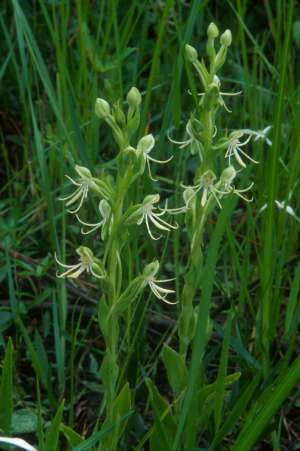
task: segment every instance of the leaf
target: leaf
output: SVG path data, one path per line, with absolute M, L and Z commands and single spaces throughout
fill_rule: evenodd
M 86 440 L 85 440 L 80 444 L 71 450 L 73 451 L 86 451 L 96 444 L 96 443 L 100 442 L 114 429 L 114 425 L 105 428 L 95 433 L 90 437 Z M 120 422 L 127 421 L 130 416 L 132 415 L 133 411 L 130 411 L 127 415 L 123 416 L 120 420 Z
M 13 409 L 13 347 L 12 343 L 11 338 L 9 338 L 5 354 L 3 365 L 1 381 L 0 388 L 0 429 L 4 431 L 4 433 L 9 434 L 11 430 L 12 417 Z
M 176 430 L 176 423 L 171 413 L 171 407 L 169 404 L 159 392 L 157 388 L 151 380 L 147 378 L 146 383 L 150 396 L 150 401 L 154 412 L 155 420 L 155 426 L 152 434 L 150 437 L 150 447 L 151 451 L 166 451 L 171 450 L 171 437 L 173 437 Z
M 60 429 L 61 431 L 64 435 L 70 444 L 72 448 L 80 444 L 84 441 L 84 438 L 70 427 L 65 425 L 62 423 L 61 422 Z
M 36 414 L 29 409 L 20 409 L 15 412 L 14 412 L 12 416 L 11 433 L 16 435 L 24 433 L 28 433 L 35 432 L 37 428 L 37 418 Z
M 216 391 L 214 411 L 215 429 L 217 432 L 221 424 L 222 416 L 222 412 L 224 400 L 224 396 L 226 383 L 226 377 L 228 361 L 229 348 L 231 331 L 232 317 L 230 312 L 229 320 L 228 318 L 224 336 L 221 356 L 218 370 L 218 374 L 216 384 Z
M 300 21 L 295 21 L 293 24 L 293 38 L 295 42 L 297 49 L 300 50 Z
M 183 357 L 169 346 L 165 344 L 163 348 L 162 355 L 162 359 L 166 369 L 169 383 L 173 391 L 175 397 L 177 397 L 182 390 L 186 387 L 188 373 L 185 364 Z
M 124 416 L 130 412 L 131 406 L 131 395 L 129 385 L 130 384 L 126 383 L 115 400 L 113 404 L 112 413 L 112 420 L 115 424 L 115 426 L 111 433 L 104 439 L 103 444 L 105 449 L 116 449 L 120 438 L 121 438 L 127 422 L 125 421 L 121 422 L 121 420 Z M 108 426 L 112 421 L 105 421 L 103 427 Z
M 106 302 L 105 297 L 106 296 L 102 296 L 99 302 L 98 311 L 98 323 L 102 333 L 106 340 L 109 334 L 109 325 L 107 320 L 109 311 L 109 308 Z
M 218 433 L 214 438 L 213 442 L 211 445 L 211 450 L 217 449 L 219 448 L 214 448 L 218 445 L 225 435 L 229 434 L 237 423 L 239 418 L 245 410 L 245 408 L 253 397 L 254 393 L 257 388 L 261 378 L 261 373 L 258 373 L 246 387 L 240 395 L 231 411 L 227 416 L 227 418 L 222 427 Z
M 64 406 L 64 401 L 62 401 L 60 405 L 52 422 L 50 427 L 46 433 L 45 444 L 45 451 L 56 451 L 58 444 L 58 440 L 61 423 Z
M 300 380 L 300 357 L 298 357 L 291 366 L 281 373 L 273 384 L 272 383 L 266 391 L 261 395 L 256 404 L 255 410 L 251 410 L 248 414 L 246 418 L 245 424 L 231 450 L 234 451 L 249 451 L 253 449 L 253 447 L 282 404 L 286 399 L 293 388 Z

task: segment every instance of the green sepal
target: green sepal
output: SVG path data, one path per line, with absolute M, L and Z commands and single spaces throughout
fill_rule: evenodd
M 165 344 L 163 348 L 162 355 L 162 359 L 167 372 L 168 380 L 171 387 L 173 391 L 174 396 L 177 397 L 181 391 L 185 389 L 187 382 L 188 374 L 183 356 L 177 352 L 167 345 Z

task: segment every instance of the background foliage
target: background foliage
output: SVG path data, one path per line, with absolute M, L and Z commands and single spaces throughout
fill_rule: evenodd
M 184 43 L 191 43 L 204 55 L 206 27 L 213 20 L 221 30 L 232 29 L 233 42 L 221 82 L 231 90 L 242 90 L 244 94 L 231 102 L 232 114 L 221 119 L 223 129 L 248 128 L 259 130 L 271 124 L 272 148 L 257 140 L 252 146 L 252 155 L 261 163 L 251 169 L 251 178 L 255 183 L 254 201 L 246 205 L 238 203 L 219 245 L 215 233 L 216 225 L 212 217 L 208 234 L 213 241 L 216 268 L 207 265 L 207 274 L 212 274 L 211 323 L 212 332 L 203 361 L 207 384 L 220 381 L 212 397 L 226 399 L 226 406 L 215 403 L 214 414 L 204 417 L 199 446 L 206 449 L 213 443 L 221 449 L 299 449 L 299 400 L 297 386 L 300 376 L 298 323 L 299 319 L 299 189 L 300 149 L 299 105 L 300 9 L 298 2 L 284 0 L 253 2 L 245 0 L 227 1 L 168 1 L 2 0 L 0 8 L 1 81 L 0 252 L 1 309 L 0 314 L 0 354 L 3 358 L 0 398 L 0 429 L 7 434 L 23 433 L 31 442 L 53 451 L 61 429 L 60 442 L 72 444 L 72 449 L 92 449 L 101 439 L 101 410 L 102 388 L 98 370 L 105 350 L 95 322 L 96 306 L 100 295 L 97 286 L 84 278 L 73 283 L 56 279 L 53 255 L 59 249 L 64 255 L 77 246 L 78 225 L 71 221 L 58 198 L 66 185 L 64 174 L 70 172 L 75 162 L 86 166 L 98 173 L 114 156 L 110 132 L 96 120 L 93 109 L 96 96 L 114 101 L 125 96 L 131 86 L 137 86 L 143 94 L 141 137 L 146 130 L 157 138 L 156 157 L 164 159 L 174 154 L 172 162 L 159 175 L 157 185 L 163 197 L 175 191 L 180 196 L 180 183 L 185 173 L 192 180 L 196 163 L 167 140 L 167 133 L 181 140 L 191 106 L 190 88 L 194 81 L 183 57 Z M 142 449 L 154 419 L 145 382 L 147 376 L 154 380 L 164 396 L 168 397 L 168 386 L 160 357 L 162 343 L 171 341 L 177 315 L 175 310 L 158 304 L 149 295 L 131 315 L 132 330 L 123 332 L 132 338 L 122 348 L 125 358 L 124 368 L 135 391 L 137 410 L 132 417 L 121 449 Z M 185 234 L 176 232 L 161 244 L 143 243 L 128 259 L 128 265 L 138 271 L 138 255 L 162 255 L 166 273 L 175 273 L 179 284 L 187 252 Z M 228 312 L 233 314 L 225 367 L 242 374 L 229 393 L 221 382 L 224 368 L 224 337 Z M 81 436 L 94 439 L 83 443 Z

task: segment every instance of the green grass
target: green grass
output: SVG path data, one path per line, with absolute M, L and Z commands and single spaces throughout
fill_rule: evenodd
M 45 451 L 57 449 L 97 450 L 115 428 L 126 426 L 120 449 L 147 449 L 147 442 L 163 436 L 161 446 L 181 450 L 188 434 L 194 449 L 218 450 L 293 449 L 300 439 L 296 416 L 297 400 L 296 386 L 300 379 L 299 349 L 299 221 L 275 205 L 275 199 L 291 206 L 299 217 L 300 134 L 299 123 L 299 13 L 294 0 L 259 1 L 255 8 L 247 0 L 225 1 L 130 1 L 89 1 L 3 0 L 0 9 L 0 42 L 2 58 L 0 63 L 1 119 L 0 148 L 0 362 L 0 435 L 19 435 Z M 260 162 L 246 170 L 240 185 L 255 182 L 252 204 L 225 202 L 220 216 L 212 215 L 208 224 L 204 271 L 195 297 L 199 304 L 196 333 L 189 360 L 186 388 L 177 399 L 171 397 L 167 374 L 162 364 L 164 343 L 177 349 L 176 326 L 179 309 L 161 304 L 146 292 L 127 312 L 120 345 L 121 373 L 119 390 L 128 379 L 134 396 L 133 408 L 120 415 L 120 424 L 103 425 L 103 388 L 99 372 L 106 348 L 97 326 L 99 287 L 85 277 L 73 284 L 55 277 L 54 252 L 61 260 L 70 261 L 79 242 L 79 227 L 58 199 L 69 186 L 63 174 L 72 174 L 74 164 L 82 164 L 101 176 L 104 167 L 115 171 L 115 148 L 108 128 L 98 121 L 94 113 L 95 98 L 100 97 L 113 101 L 125 96 L 132 85 L 137 86 L 143 95 L 139 137 L 150 131 L 157 139 L 155 158 L 165 159 L 174 154 L 172 162 L 166 167 L 152 167 L 158 181 L 140 184 L 141 193 L 160 192 L 162 199 L 171 195 L 175 205 L 181 202 L 180 182 L 192 181 L 196 166 L 195 161 L 168 141 L 167 133 L 181 141 L 189 112 L 193 109 L 193 97 L 198 81 L 184 57 L 184 45 L 189 42 L 204 55 L 207 25 L 213 20 L 223 30 L 231 28 L 234 40 L 222 76 L 222 83 L 230 91 L 243 90 L 243 96 L 231 98 L 232 115 L 223 114 L 217 119 L 221 129 L 249 128 L 259 130 L 271 124 L 272 146 L 252 141 L 251 155 Z M 162 241 L 151 243 L 142 236 L 129 246 L 124 270 L 129 283 L 143 268 L 144 263 L 159 257 L 164 274 L 171 278 L 175 271 L 178 298 L 182 285 L 188 250 L 187 236 L 182 227 Z M 201 396 L 203 410 L 196 426 L 192 421 L 195 396 Z M 12 427 L 21 409 L 25 409 L 30 420 L 27 431 L 22 422 Z M 92 218 L 93 204 L 83 212 L 83 218 Z M 87 236 L 85 243 L 99 248 L 99 242 Z M 134 188 L 130 194 L 133 202 L 141 194 Z

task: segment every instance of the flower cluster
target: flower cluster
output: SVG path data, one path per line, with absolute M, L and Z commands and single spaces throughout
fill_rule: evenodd
M 233 131 L 227 136 L 217 139 L 218 130 L 215 124 L 216 110 L 222 106 L 227 112 L 231 112 L 224 101 L 224 97 L 239 95 L 243 92 L 226 92 L 221 89 L 221 81 L 217 73 L 224 64 L 228 48 L 232 40 L 231 33 L 228 29 L 220 36 L 220 50 L 216 51 L 214 42 L 219 34 L 218 28 L 212 23 L 208 28 L 207 54 L 209 62 L 208 68 L 204 60 L 199 61 L 197 50 L 190 45 L 186 45 L 186 58 L 192 63 L 198 74 L 204 89 L 198 93 L 199 99 L 198 109 L 200 113 L 197 119 L 192 115 L 186 125 L 187 140 L 177 141 L 169 137 L 170 141 L 182 148 L 189 148 L 191 154 L 199 153 L 200 165 L 196 177 L 195 184 L 187 186 L 182 183 L 182 187 L 193 192 L 185 206 L 186 208 L 200 191 L 201 193 L 200 205 L 203 209 L 212 199 L 221 209 L 221 198 L 227 195 L 234 194 L 248 202 L 252 200 L 245 195 L 253 186 L 252 182 L 247 188 L 237 189 L 233 183 L 238 172 L 245 167 L 247 161 L 257 164 L 259 162 L 251 157 L 246 149 L 250 141 L 264 140 L 269 145 L 273 144 L 267 136 L 272 126 L 269 126 L 260 131 L 254 131 L 250 129 L 241 129 Z M 220 150 L 223 157 L 222 167 L 226 161 L 228 165 L 219 178 L 216 174 L 214 169 Z M 237 163 L 237 169 L 233 166 Z
M 75 215 L 81 227 L 81 235 L 88 235 L 100 229 L 104 248 L 103 262 L 95 256 L 92 250 L 85 246 L 80 246 L 76 251 L 79 256 L 79 261 L 71 265 L 61 262 L 55 254 L 55 260 L 63 271 L 56 273 L 58 277 L 75 279 L 85 272 L 99 279 L 109 279 L 110 275 L 104 267 L 107 262 L 107 255 L 110 251 L 111 239 L 119 240 L 124 229 L 134 224 L 139 226 L 145 224 L 147 232 L 154 241 L 162 237 L 152 232 L 152 226 L 162 232 L 168 232 L 177 228 L 177 224 L 171 224 L 163 218 L 167 213 L 176 214 L 182 212 L 184 208 L 168 210 L 167 205 L 163 208 L 159 207 L 160 198 L 159 194 L 147 195 L 141 204 L 133 205 L 123 211 L 124 200 L 120 203 L 120 196 L 125 198 L 129 186 L 147 170 L 151 180 L 155 181 L 151 171 L 151 163 L 164 164 L 168 163 L 172 157 L 162 161 L 154 158 L 150 155 L 155 145 L 155 140 L 152 134 L 148 134 L 141 138 L 134 147 L 130 142 L 139 125 L 141 96 L 137 88 L 132 88 L 127 95 L 128 111 L 124 112 L 120 101 L 111 106 L 106 100 L 99 98 L 96 101 L 95 111 L 97 116 L 104 120 L 111 128 L 115 139 L 120 148 L 120 152 L 117 157 L 118 165 L 118 175 L 114 181 L 111 176 L 98 178 L 93 176 L 88 168 L 76 165 L 75 170 L 78 175 L 77 179 L 66 176 L 75 187 L 74 192 L 60 199 L 66 202 L 69 212 Z M 145 276 L 145 283 L 157 298 L 167 303 L 171 303 L 165 297 L 174 291 L 160 287 L 157 283 L 165 283 L 155 278 L 159 265 L 157 264 L 151 273 Z M 91 189 L 100 199 L 98 203 L 97 220 L 91 222 L 83 220 L 80 210 L 89 196 Z M 116 255 L 116 265 L 120 265 L 120 255 L 119 250 Z

